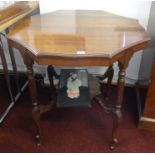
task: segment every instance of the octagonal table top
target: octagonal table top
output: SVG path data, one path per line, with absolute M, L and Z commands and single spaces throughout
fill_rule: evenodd
M 89 57 L 94 56 L 110 58 L 121 52 L 126 49 L 133 47 L 138 44 L 148 41 L 149 39 L 143 27 L 139 24 L 137 20 L 116 15 L 104 11 L 86 10 L 61 10 L 45 14 L 28 17 L 23 20 L 13 28 L 7 37 L 12 40 L 20 44 L 28 49 L 33 55 L 37 57 L 48 56 L 53 56 L 76 57 Z

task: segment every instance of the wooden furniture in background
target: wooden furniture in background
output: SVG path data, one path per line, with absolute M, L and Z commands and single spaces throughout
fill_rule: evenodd
M 96 66 L 110 66 L 109 71 L 111 74 L 108 81 L 110 82 L 114 71 L 111 72 L 111 68 L 114 62 L 118 62 L 120 71 L 119 72 L 118 84 L 117 99 L 114 107 L 110 108 L 105 108 L 104 104 L 99 100 L 97 99 L 98 103 L 110 113 L 112 114 L 113 121 L 112 134 L 112 141 L 110 145 L 110 149 L 114 149 L 118 141 L 118 129 L 122 116 L 121 108 L 122 106 L 125 80 L 125 71 L 128 66 L 130 60 L 134 53 L 146 47 L 149 39 L 146 34 L 144 29 L 140 25 L 137 20 L 132 19 L 119 16 L 104 11 L 78 10 L 62 10 L 51 13 L 40 15 L 38 15 L 26 18 L 11 31 L 7 36 L 10 48 L 11 47 L 17 48 L 22 54 L 27 70 L 29 82 L 29 88 L 32 100 L 33 110 L 33 117 L 36 127 L 36 139 L 40 142 L 40 132 L 39 117 L 45 112 L 50 110 L 53 106 L 53 102 L 44 106 L 45 105 L 38 105 L 36 83 L 34 78 L 33 67 L 34 60 L 39 64 L 46 65 L 69 66 L 75 67 Z
M 146 92 L 143 93 L 146 93 L 146 97 L 145 97 L 142 99 L 143 98 L 139 98 L 140 103 L 138 104 L 144 104 L 140 106 L 142 106 L 142 109 L 140 115 L 138 127 L 143 129 L 154 130 L 155 130 L 155 61 L 154 61 L 152 69 L 152 72 L 149 87 L 148 85 L 148 89 L 142 90 Z M 140 90 L 137 92 L 140 93 Z M 143 102 L 145 103 L 142 103 Z
M 27 16 L 31 15 L 32 14 L 37 10 L 39 9 L 39 5 L 38 2 L 28 2 L 24 1 L 26 2 L 17 2 L 14 4 L 1 10 L 0 11 L 0 33 L 1 31 L 0 40 L 0 51 L 1 61 L 3 68 L 2 73 L 4 73 L 8 89 L 11 102 L 7 108 L 5 110 L 0 116 L 0 123 L 2 122 L 10 110 L 21 95 L 22 91 L 24 90 L 28 83 L 27 81 L 21 88 L 19 82 L 19 78 L 17 72 L 16 62 L 14 54 L 12 48 L 9 48 L 9 52 L 12 64 L 13 71 L 12 72 L 15 78 L 15 82 L 17 87 L 17 92 L 15 96 L 14 93 L 10 83 L 9 69 L 8 68 L 6 59 L 5 54 L 5 50 L 3 47 L 3 37 L 5 37 L 4 31 L 6 33 L 8 33 L 10 31 L 10 27 L 13 27 L 18 22 Z

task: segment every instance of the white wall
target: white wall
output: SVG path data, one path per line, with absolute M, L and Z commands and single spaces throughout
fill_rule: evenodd
M 155 8 L 155 1 L 153 1 L 151 7 L 150 15 L 148 24 L 147 29 L 148 34 L 151 39 L 149 42 L 148 46 L 149 47 L 145 49 L 143 53 L 140 69 L 139 74 L 140 84 L 144 84 L 142 85 L 148 84 L 148 79 L 150 79 L 151 74 L 152 70 L 152 66 L 155 59 L 155 12 L 154 14 Z
M 132 18 L 138 19 L 141 25 L 146 29 L 147 27 L 149 16 L 151 4 L 151 1 L 143 1 L 123 0 L 97 0 L 40 0 L 40 8 L 41 14 L 46 13 L 57 10 L 64 9 L 82 9 L 99 10 L 103 10 L 107 11 L 120 15 Z M 137 52 L 131 60 L 129 66 L 127 70 L 126 77 L 127 77 L 126 82 L 131 84 L 137 80 L 142 56 L 142 52 Z M 90 70 L 91 72 L 95 72 L 102 73 L 105 68 L 98 68 L 96 71 L 96 68 Z M 118 69 L 116 63 L 115 65 L 115 80 L 117 77 L 117 73 Z M 135 79 L 136 80 L 131 80 L 131 79 Z
M 138 19 L 141 24 L 145 27 L 147 26 L 151 4 L 151 1 L 142 1 L 134 0 L 136 1 L 130 0 L 40 0 L 40 10 L 41 14 L 62 9 L 82 9 L 99 10 L 103 10 L 107 11 L 120 15 L 133 18 Z

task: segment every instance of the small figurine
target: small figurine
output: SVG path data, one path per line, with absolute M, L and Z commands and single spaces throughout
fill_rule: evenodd
M 81 80 L 79 80 L 77 74 L 72 72 L 71 71 L 70 76 L 67 80 L 67 96 L 72 99 L 77 98 L 80 96 L 80 92 L 79 88 L 81 85 Z

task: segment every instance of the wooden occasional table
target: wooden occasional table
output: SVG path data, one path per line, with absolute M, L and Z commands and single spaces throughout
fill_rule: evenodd
M 110 71 L 114 62 L 118 62 L 119 70 L 117 99 L 114 107 L 108 110 L 112 113 L 113 118 L 112 137 L 112 141 L 110 145 L 111 150 L 114 148 L 118 141 L 118 129 L 122 116 L 121 110 L 124 90 L 125 76 L 125 71 L 128 66 L 130 59 L 134 53 L 146 47 L 149 39 L 143 27 L 139 24 L 137 20 L 123 17 L 103 11 L 79 10 L 62 10 L 46 14 L 33 16 L 25 19 L 15 27 L 12 30 L 7 37 L 10 46 L 19 49 L 23 57 L 27 70 L 29 82 L 29 89 L 32 97 L 33 113 L 33 117 L 36 127 L 36 139 L 40 141 L 40 132 L 39 119 L 42 114 L 52 108 L 53 104 L 47 104 L 46 106 L 38 105 L 36 85 L 33 73 L 33 65 L 34 61 L 42 65 L 50 65 L 79 67 L 88 66 L 110 66 L 108 71 Z M 109 76 L 109 82 L 111 82 L 111 76 Z M 104 106 L 99 100 L 99 102 L 103 108 Z

